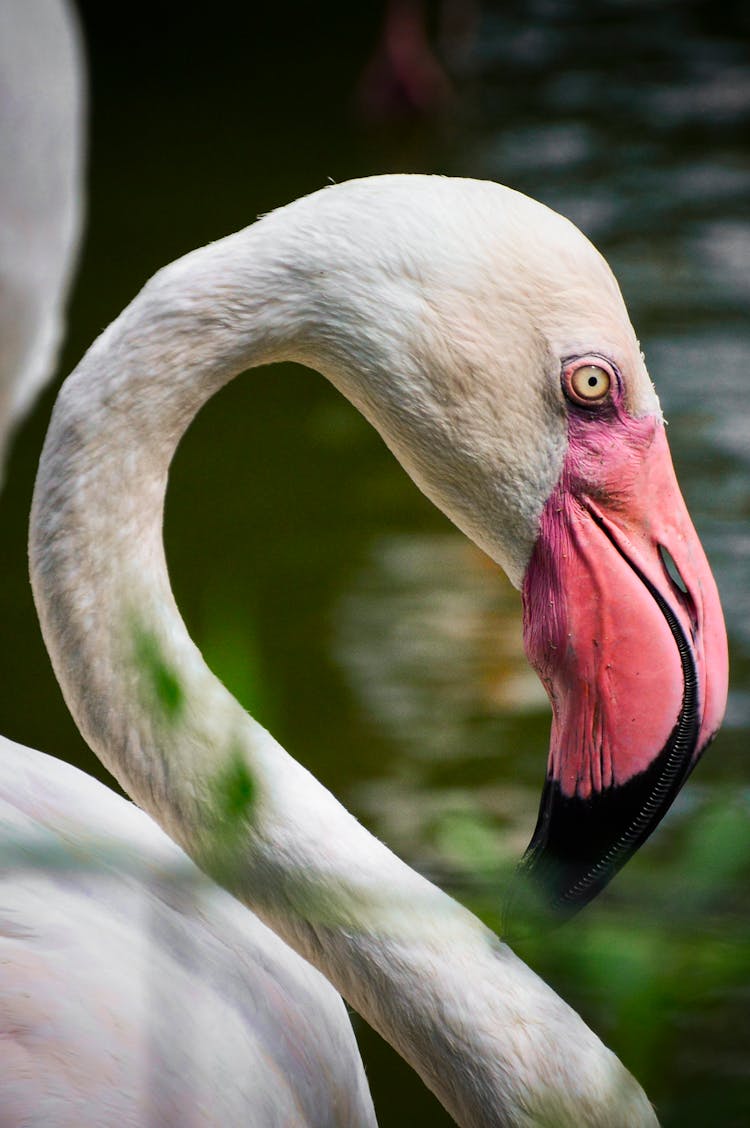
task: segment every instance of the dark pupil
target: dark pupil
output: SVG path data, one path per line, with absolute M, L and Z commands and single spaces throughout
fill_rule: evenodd
M 588 379 L 588 383 L 589 387 L 594 388 L 598 382 L 598 377 L 592 374 Z

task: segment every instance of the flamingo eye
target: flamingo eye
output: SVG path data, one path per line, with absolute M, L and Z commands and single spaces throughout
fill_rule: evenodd
M 565 369 L 563 383 L 566 394 L 575 402 L 586 404 L 591 404 L 601 401 L 607 397 L 611 389 L 613 381 L 612 376 L 608 369 L 599 364 L 589 363 L 572 365 Z

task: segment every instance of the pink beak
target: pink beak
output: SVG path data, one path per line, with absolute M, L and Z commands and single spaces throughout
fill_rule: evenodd
M 717 588 L 675 478 L 663 423 L 654 417 L 636 420 L 617 407 L 608 419 L 594 419 L 583 410 L 571 411 L 568 454 L 560 482 L 544 509 L 539 536 L 524 581 L 524 632 L 527 654 L 547 689 L 553 712 L 548 770 L 537 825 L 522 866 L 557 908 L 572 913 L 597 895 L 658 824 L 722 722 L 727 696 L 728 666 L 726 634 Z

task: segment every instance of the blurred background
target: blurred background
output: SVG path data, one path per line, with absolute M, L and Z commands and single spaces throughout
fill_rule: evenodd
M 552 936 L 519 942 L 518 952 L 575 1007 L 642 1080 L 665 1126 L 750 1124 L 750 796 L 747 760 L 750 737 L 750 99 L 749 19 L 745 5 L 637 0 L 458 0 L 200 5 L 130 3 L 124 8 L 88 0 L 77 4 L 90 72 L 88 195 L 85 236 L 58 379 L 16 436 L 0 503 L 3 538 L 0 613 L 10 645 L 0 650 L 0 731 L 112 782 L 80 739 L 64 707 L 41 642 L 26 575 L 26 525 L 35 468 L 57 385 L 97 335 L 160 265 L 332 180 L 398 170 L 493 178 L 541 199 L 575 221 L 607 256 L 620 282 L 665 410 L 678 477 L 719 582 L 731 640 L 732 686 L 726 725 L 655 837 L 590 909 Z M 522 652 L 519 595 L 423 498 L 361 418 L 316 373 L 286 365 L 240 377 L 202 411 L 176 455 L 168 501 L 165 536 L 174 588 L 190 630 L 213 668 L 276 737 L 391 847 L 499 928 L 504 885 L 532 833 L 545 766 L 550 710 Z M 357 1028 L 381 1126 L 448 1123 L 447 1117 L 406 1066 L 359 1022 Z

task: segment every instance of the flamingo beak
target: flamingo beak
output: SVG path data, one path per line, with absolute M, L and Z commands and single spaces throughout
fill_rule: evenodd
M 538 539 L 524 581 L 524 636 L 527 653 L 547 689 L 553 712 L 548 769 L 536 828 L 520 868 L 549 903 L 568 916 L 593 899 L 655 829 L 721 724 L 726 704 L 728 668 L 726 633 L 716 585 L 678 487 L 662 421 L 620 418 L 592 444 L 591 425 L 580 419 L 571 425 L 569 452 L 560 483 L 545 507 Z

